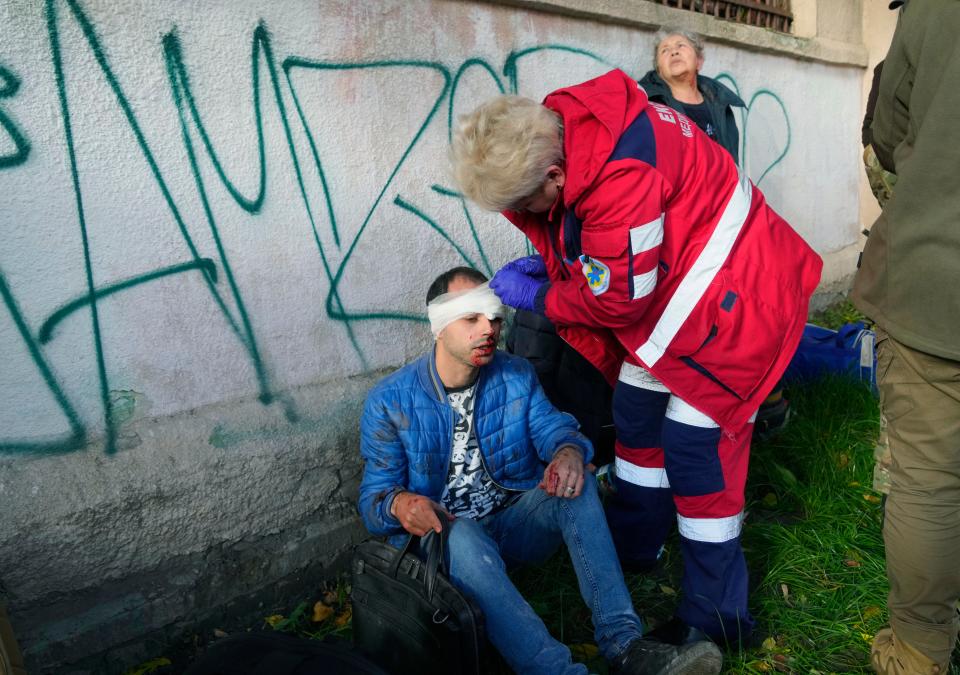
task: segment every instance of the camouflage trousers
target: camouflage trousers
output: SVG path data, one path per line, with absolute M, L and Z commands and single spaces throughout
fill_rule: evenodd
M 875 461 L 873 473 L 873 489 L 876 491 L 885 495 L 889 495 L 890 485 L 890 468 L 892 460 L 887 434 L 887 424 L 885 416 L 881 409 L 880 418 L 880 429 L 876 445 L 874 449 L 874 457 Z
M 882 208 L 891 197 L 897 176 L 883 169 L 872 146 L 868 145 L 864 150 L 863 158 L 866 174 L 872 191 Z M 891 457 L 887 435 L 887 425 L 886 418 L 881 410 L 880 423 L 880 431 L 874 453 L 875 462 L 873 478 L 873 489 L 885 495 L 889 494 L 890 479 L 889 470 L 891 462 Z
M 878 159 L 872 146 L 868 145 L 864 150 L 863 157 L 864 164 L 869 184 L 882 209 L 892 196 L 894 187 L 897 179 L 896 175 L 882 168 Z

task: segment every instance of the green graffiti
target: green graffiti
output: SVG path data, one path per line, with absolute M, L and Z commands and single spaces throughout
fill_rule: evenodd
M 346 71 L 371 69 L 420 68 L 435 71 L 443 77 L 443 85 L 426 117 L 403 152 L 398 162 L 392 169 L 385 183 L 380 189 L 372 205 L 368 208 L 358 231 L 351 242 L 341 262 L 331 280 L 331 287 L 326 300 L 325 306 L 328 317 L 349 324 L 350 321 L 391 319 L 414 320 L 420 321 L 423 317 L 415 317 L 385 309 L 362 312 L 348 312 L 338 300 L 338 291 L 344 272 L 354 253 L 357 245 L 386 192 L 413 149 L 418 143 L 450 90 L 451 78 L 448 70 L 440 63 L 421 61 L 381 61 L 354 63 L 333 63 L 313 61 L 291 57 L 284 60 L 283 67 L 289 87 L 311 148 L 318 171 L 323 171 L 313 134 L 307 122 L 291 79 L 292 70 L 299 68 L 306 69 Z M 332 197 L 325 181 L 323 185 L 324 197 L 328 204 L 331 222 L 335 222 L 332 206 Z
M 99 300 L 126 289 L 157 279 L 191 270 L 200 270 L 207 275 L 211 283 L 216 283 L 216 267 L 213 261 L 209 259 L 202 259 L 166 268 L 101 287 L 96 290 L 93 297 L 86 295 L 65 304 L 53 312 L 42 325 L 38 335 L 39 342 L 44 345 L 51 340 L 53 331 L 57 324 L 63 320 L 73 312 L 90 304 L 92 299 Z
M 481 68 L 488 73 L 501 94 L 505 93 L 505 89 L 496 72 L 491 65 L 482 59 L 474 58 L 464 62 L 458 70 L 453 79 L 451 87 L 451 94 L 449 99 L 447 124 L 448 128 L 448 142 L 452 140 L 453 126 L 454 125 L 453 114 L 455 102 L 455 94 L 461 78 L 467 70 L 473 67 L 477 67 Z
M 470 213 L 463 195 L 455 191 L 434 184 L 431 189 L 442 195 L 458 199 L 461 205 L 464 216 L 470 229 L 473 240 L 477 247 L 486 272 L 489 276 L 493 275 L 494 271 L 484 249 L 479 237 L 478 232 Z
M 184 116 L 185 106 L 202 141 L 204 147 L 222 184 L 240 207 L 251 214 L 259 212 L 264 202 L 266 191 L 266 159 L 260 97 L 259 67 L 261 50 L 269 40 L 263 27 L 259 25 L 252 40 L 251 71 L 253 109 L 257 135 L 258 163 L 258 187 L 256 195 L 252 198 L 245 197 L 232 181 L 228 178 L 203 122 L 190 84 L 188 72 L 185 66 L 181 44 L 175 32 L 167 33 L 162 40 L 168 76 L 174 96 L 174 100 L 180 115 L 181 128 L 185 131 L 186 123 Z
M 503 72 L 510 83 L 510 92 L 517 95 L 519 88 L 519 76 L 517 64 L 520 59 L 528 55 L 544 51 L 556 51 L 585 56 L 612 68 L 618 67 L 590 51 L 570 46 L 557 44 L 546 44 L 513 51 L 508 55 L 505 61 Z
M 4 111 L 0 108 L 0 126 L 5 130 L 15 147 L 14 151 L 8 155 L 0 156 L 0 169 L 16 166 L 25 162 L 31 150 L 30 142 L 17 126 Z M 20 80 L 9 70 L 0 65 L 0 99 L 14 97 L 18 91 L 20 86 Z
M 475 261 L 470 258 L 467 254 L 453 239 L 444 229 L 440 227 L 431 219 L 419 209 L 403 199 L 398 195 L 394 200 L 394 204 L 416 216 L 440 234 L 456 251 L 467 265 L 474 268 L 479 267 Z
M 452 136 L 457 92 L 466 73 L 479 68 L 499 92 L 517 93 L 520 88 L 520 64 L 528 56 L 545 52 L 610 65 L 603 57 L 580 47 L 550 43 L 511 50 L 499 70 L 483 58 L 468 58 L 455 69 L 434 61 L 400 59 L 363 62 L 326 62 L 291 56 L 276 58 L 267 26 L 261 22 L 252 31 L 250 55 L 250 98 L 256 137 L 256 158 L 238 169 L 255 173 L 253 188 L 244 191 L 217 149 L 204 116 L 203 93 L 192 85 L 185 47 L 175 29 L 160 37 L 165 70 L 186 159 L 203 215 L 203 223 L 189 223 L 170 188 L 99 35 L 78 0 L 45 0 L 45 19 L 83 255 L 85 290 L 50 313 L 33 337 L 4 278 L 0 274 L 0 294 L 37 369 L 68 422 L 68 436 L 44 441 L 0 440 L 0 452 L 50 452 L 76 450 L 86 444 L 88 434 L 40 350 L 53 340 L 61 323 L 76 312 L 89 312 L 105 433 L 105 452 L 117 451 L 117 428 L 124 414 L 121 400 L 111 394 L 99 304 L 112 296 L 168 276 L 196 272 L 215 309 L 253 367 L 260 402 L 281 404 L 290 425 L 300 418 L 290 397 L 274 394 L 255 330 L 220 231 L 221 208 L 211 196 L 221 186 L 232 203 L 248 214 L 259 215 L 270 195 L 264 113 L 274 111 L 284 134 L 280 155 L 290 160 L 309 230 L 304 231 L 316 247 L 318 267 L 329 284 L 324 304 L 324 314 L 343 330 L 363 370 L 370 368 L 354 329 L 355 322 L 374 320 L 425 322 L 424 314 L 387 308 L 358 310 L 343 291 L 347 266 L 355 265 L 358 246 L 374 216 L 390 204 L 413 216 L 441 237 L 465 263 L 492 274 L 494 270 L 463 194 L 434 183 L 429 188 L 442 198 L 458 201 L 471 237 L 459 242 L 452 229 L 407 198 L 395 193 L 396 178 L 437 118 L 442 133 L 443 109 L 446 105 L 446 139 Z M 185 247 L 184 262 L 116 281 L 97 280 L 75 138 L 75 104 L 70 99 L 60 35 L 68 16 L 79 28 L 97 71 L 106 82 Z M 293 75 L 300 71 L 325 71 L 339 73 L 416 73 L 419 80 L 414 96 L 429 107 L 424 116 L 410 125 L 410 136 L 371 203 L 356 207 L 362 218 L 356 233 L 348 238 L 334 211 L 334 199 L 347 199 L 347 186 L 331 185 L 326 171 L 342 158 L 321 156 L 319 140 L 326 127 L 309 124 Z M 23 164 L 30 154 L 30 142 L 1 108 L 0 125 L 13 141 L 14 151 L 0 159 L 0 169 Z M 787 139 L 782 153 L 761 174 L 758 184 L 786 155 L 790 147 L 790 125 L 783 102 L 772 92 L 763 88 L 754 94 L 746 111 L 741 111 L 741 156 L 745 156 L 750 108 L 762 97 L 770 96 L 779 104 L 787 123 Z M 15 96 L 21 80 L 0 65 L 0 99 Z M 190 228 L 205 227 L 217 254 L 202 256 Z M 298 147 L 292 126 L 294 112 L 307 145 Z M 308 186 L 303 169 L 316 169 L 320 184 Z M 381 246 L 381 257 L 397 256 L 396 245 Z M 200 171 L 204 158 L 209 159 L 213 173 Z M 315 209 L 323 209 L 328 225 L 322 226 Z M 722 73 L 717 79 L 726 79 L 737 90 L 733 77 Z M 316 194 L 323 198 L 323 207 L 314 205 Z
M 40 373 L 48 390 L 52 394 L 69 425 L 71 431 L 64 437 L 46 441 L 28 440 L 0 440 L 0 452 L 21 452 L 41 454 L 67 452 L 82 448 L 86 442 L 86 430 L 59 384 L 26 323 L 2 272 L 0 272 L 0 297 L 10 314 L 35 366 Z
M 258 31 L 253 42 L 252 63 L 254 112 L 257 117 L 260 183 L 257 195 L 251 199 L 244 197 L 228 178 L 206 131 L 190 86 L 179 43 L 174 32 L 163 37 L 163 46 L 167 71 L 191 168 L 204 211 L 239 318 L 234 317 L 215 285 L 216 274 L 204 274 L 203 279 L 216 306 L 247 352 L 258 380 L 260 401 L 267 405 L 274 399 L 242 295 L 235 279 L 213 215 L 189 130 L 188 117 L 196 129 L 221 181 L 241 208 L 252 213 L 259 211 L 264 200 L 266 179 L 265 152 L 260 118 L 258 64 L 265 31 Z M 73 137 L 72 118 L 60 45 L 60 31 L 56 0 L 46 0 L 47 25 L 65 134 L 76 206 L 81 234 L 87 285 L 86 297 L 60 309 L 44 323 L 47 330 L 42 337 L 49 339 L 53 325 L 80 306 L 88 306 L 90 310 L 104 418 L 106 451 L 111 454 L 115 449 L 115 433 L 97 301 L 103 297 L 176 272 L 169 268 L 144 274 L 136 278 L 101 288 L 95 285 L 84 203 Z M 169 189 L 133 110 L 109 62 L 95 29 L 76 0 L 65 0 L 116 100 L 131 130 L 185 243 L 193 258 L 193 263 L 176 267 L 178 272 L 207 267 L 210 261 L 201 257 L 178 206 Z
M 739 155 L 742 163 L 746 162 L 746 154 L 748 142 L 748 135 L 750 114 L 756 101 L 764 96 L 771 97 L 781 110 L 786 127 L 786 140 L 783 148 L 779 155 L 763 170 L 755 183 L 758 187 L 764 178 L 777 166 L 781 163 L 788 153 L 791 145 L 792 136 L 789 116 L 785 105 L 781 98 L 774 92 L 765 88 L 761 88 L 754 93 L 744 109 L 738 109 L 741 129 Z M 726 81 L 738 97 L 742 97 L 738 83 L 731 74 L 724 72 L 713 78 L 719 81 Z
M 56 11 L 54 0 L 47 0 L 46 6 L 47 24 L 56 76 L 58 93 L 64 125 L 72 181 L 82 241 L 87 288 L 97 364 L 106 433 L 106 452 L 113 453 L 116 449 L 116 435 L 111 420 L 112 416 L 111 405 L 101 334 L 99 315 L 96 299 L 89 240 L 72 131 L 70 111 L 68 104 L 66 90 L 66 82 L 60 48 Z
M 188 155 L 191 171 L 215 245 L 243 327 L 238 334 L 254 366 L 259 386 L 259 400 L 265 404 L 271 403 L 274 397 L 270 388 L 250 319 L 223 245 L 201 173 L 185 115 L 184 100 L 192 100 L 189 83 L 182 62 L 180 47 L 175 33 L 168 33 L 163 40 L 169 76 L 180 123 L 183 143 Z M 249 211 L 257 210 L 262 202 L 265 182 L 265 163 L 261 129 L 258 133 L 261 176 L 261 193 L 252 203 L 240 197 L 237 201 Z M 232 316 L 216 291 L 210 278 L 204 278 L 224 315 Z M 239 196 L 220 168 L 217 173 L 235 198 Z M 185 226 L 181 224 L 181 230 L 191 249 L 196 251 Z M 169 203 L 179 224 L 184 223 L 171 199 Z M 257 72 L 257 47 L 253 51 L 253 71 Z M 198 115 L 194 119 L 196 127 L 202 130 L 203 126 Z M 218 168 L 219 163 L 214 152 L 211 157 Z M 146 154 L 150 149 L 144 144 L 141 148 Z M 201 137 L 208 140 L 205 131 L 201 131 Z M 254 94 L 255 103 L 259 101 L 259 94 Z M 163 181 L 157 171 L 156 175 L 157 181 Z M 254 111 L 259 118 L 259 107 Z M 212 153 L 212 148 L 208 143 L 207 147 Z
M 759 89 L 751 98 L 747 107 L 747 121 L 749 120 L 749 113 L 758 99 L 763 96 L 767 96 L 773 99 L 780 108 L 782 112 L 787 132 L 785 145 L 780 153 L 764 170 L 756 181 L 756 185 L 759 185 L 772 169 L 776 167 L 786 156 L 789 150 L 791 142 L 791 129 L 789 117 L 785 105 L 778 95 L 767 89 Z M 744 154 L 746 151 L 748 138 L 747 131 L 747 122 L 744 122 Z

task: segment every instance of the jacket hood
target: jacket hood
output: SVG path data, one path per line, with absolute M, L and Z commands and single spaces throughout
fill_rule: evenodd
M 550 93 L 544 100 L 544 105 L 562 117 L 566 180 L 563 191 L 563 204 L 570 208 L 591 185 L 614 150 L 617 141 L 625 129 L 647 105 L 647 95 L 637 82 L 621 70 L 614 70 L 595 79 Z
M 723 106 L 740 107 L 746 107 L 744 101 L 728 87 L 714 79 L 701 75 L 697 75 L 697 87 L 707 100 Z M 661 100 L 676 108 L 676 102 L 668 85 L 655 70 L 649 70 L 639 82 L 646 92 L 647 96 L 652 100 Z

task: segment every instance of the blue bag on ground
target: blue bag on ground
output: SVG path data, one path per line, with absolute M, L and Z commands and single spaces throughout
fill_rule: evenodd
M 808 380 L 828 374 L 848 375 L 869 385 L 873 391 L 877 393 L 876 376 L 875 332 L 865 327 L 863 322 L 846 323 L 837 331 L 812 324 L 807 324 L 797 349 L 783 377 L 784 381 Z

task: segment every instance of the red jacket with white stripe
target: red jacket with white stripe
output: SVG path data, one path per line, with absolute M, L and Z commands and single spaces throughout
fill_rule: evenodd
M 725 427 L 737 427 L 748 420 L 782 375 L 799 341 L 807 316 L 809 299 L 819 280 L 822 261 L 797 233 L 767 205 L 762 194 L 746 180 L 741 184 L 733 159 L 683 115 L 665 105 L 650 103 L 641 87 L 622 71 L 616 70 L 588 82 L 551 93 L 543 103 L 562 117 L 566 179 L 562 195 L 549 213 L 503 212 L 526 235 L 545 260 L 551 284 L 543 299 L 545 315 L 558 326 L 559 333 L 614 383 L 624 360 L 644 366 L 672 392 Z

